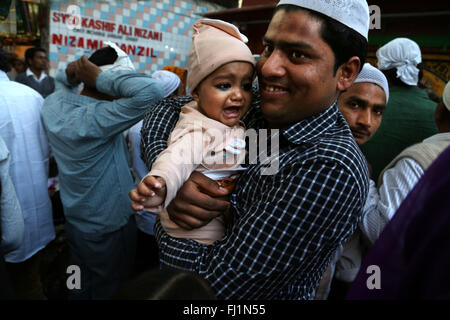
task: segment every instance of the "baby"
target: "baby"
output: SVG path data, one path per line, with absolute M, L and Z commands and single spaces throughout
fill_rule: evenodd
M 182 107 L 180 117 L 169 139 L 167 149 L 162 152 L 155 161 L 149 173 L 140 183 L 151 190 L 152 197 L 146 199 L 142 204 L 147 211 L 158 211 L 167 206 L 175 196 L 178 190 L 189 177 L 194 170 L 220 181 L 231 188 L 240 166 L 245 161 L 245 127 L 240 120 L 248 110 L 251 102 L 251 93 L 255 62 L 251 52 L 245 43 L 247 39 L 235 26 L 221 20 L 201 19 L 194 24 L 193 43 L 187 60 L 188 76 L 187 83 L 194 100 Z M 192 239 L 204 244 L 210 244 L 222 238 L 224 230 L 224 222 L 222 217 L 214 218 L 209 224 L 194 230 L 184 230 L 171 221 L 165 209 L 160 214 L 161 223 L 166 232 L 173 237 Z

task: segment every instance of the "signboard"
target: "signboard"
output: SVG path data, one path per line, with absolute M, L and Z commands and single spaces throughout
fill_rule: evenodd
M 139 72 L 150 73 L 167 65 L 172 65 L 184 67 L 191 44 L 192 24 L 204 13 L 214 11 L 219 8 L 206 2 L 173 0 L 128 2 L 119 0 L 100 3 L 88 0 L 80 1 L 65 1 L 51 1 L 49 45 L 50 74 L 54 76 L 58 69 L 64 69 L 68 63 L 75 60 L 83 55 L 89 55 L 96 50 L 102 47 L 104 41 L 112 41 L 128 54 Z

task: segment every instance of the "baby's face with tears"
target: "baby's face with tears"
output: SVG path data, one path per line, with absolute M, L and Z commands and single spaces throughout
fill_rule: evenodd
M 231 127 L 237 124 L 239 120 L 248 111 L 251 101 L 251 95 L 252 83 L 254 76 L 254 69 L 253 65 L 247 62 L 236 61 L 225 64 L 217 69 L 209 75 L 200 83 L 192 94 L 198 105 L 198 110 L 208 117 L 220 122 Z

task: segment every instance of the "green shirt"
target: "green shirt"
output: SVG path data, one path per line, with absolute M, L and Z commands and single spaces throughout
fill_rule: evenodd
M 402 151 L 406 148 L 421 141 L 439 132 L 434 120 L 434 114 L 437 104 L 428 98 L 426 91 L 416 87 L 404 87 L 392 86 L 390 89 L 390 98 L 383 116 L 381 125 L 376 133 L 368 142 L 361 146 L 363 152 L 372 167 L 372 178 L 378 182 L 378 176 L 384 168 L 387 165 Z

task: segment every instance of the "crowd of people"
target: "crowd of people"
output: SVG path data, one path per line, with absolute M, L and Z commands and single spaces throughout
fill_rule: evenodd
M 48 192 L 50 164 L 56 166 L 70 259 L 66 264 L 80 268 L 80 280 L 67 291 L 68 299 L 269 299 L 286 300 L 450 298 L 448 278 L 444 271 L 450 260 L 441 252 L 447 250 L 450 137 L 450 82 L 446 85 L 441 99 L 437 104 L 418 86 L 423 75 L 420 46 L 409 38 L 396 38 L 377 49 L 377 67 L 366 62 L 369 27 L 369 9 L 366 0 L 350 0 L 342 3 L 301 0 L 280 0 L 263 39 L 263 51 L 255 57 L 246 44 L 247 38 L 232 24 L 216 19 L 199 19 L 193 26 L 192 44 L 186 67 L 168 66 L 149 75 L 136 70 L 128 55 L 112 42 L 104 42 L 104 47 L 67 65 L 54 78 L 47 74 L 47 52 L 40 48 L 28 49 L 23 62 L 0 49 L 0 128 L 1 218 L 0 285 L 2 298 L 46 299 L 39 273 L 42 253 L 55 238 L 55 210 Z M 368 286 L 368 267 L 376 265 L 381 271 L 381 285 Z

